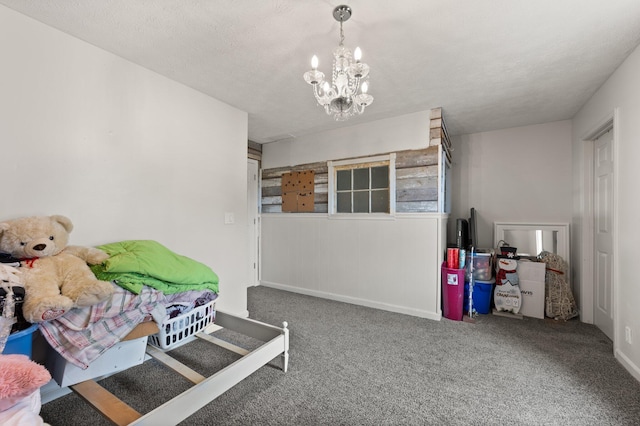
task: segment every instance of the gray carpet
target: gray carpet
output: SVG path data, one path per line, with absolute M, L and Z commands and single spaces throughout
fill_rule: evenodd
M 248 307 L 252 318 L 277 325 L 286 320 L 291 331 L 289 372 L 283 374 L 279 357 L 184 421 L 185 425 L 400 425 L 640 425 L 640 384 L 614 359 L 612 344 L 596 327 L 574 320 L 563 322 L 527 318 L 520 320 L 489 315 L 480 316 L 474 324 L 443 319 L 439 322 L 281 291 L 265 287 L 255 287 L 248 290 Z M 152 360 L 104 380 L 101 384 L 142 412 L 147 412 L 188 387 L 187 382 Z M 100 425 L 109 424 L 92 411 L 74 393 L 44 405 L 41 416 L 53 426 L 85 424 Z M 237 355 L 201 342 L 194 342 L 172 351 L 172 355 L 204 374 L 210 374 L 236 359 Z M 222 330 L 219 336 L 251 347 L 256 343 Z

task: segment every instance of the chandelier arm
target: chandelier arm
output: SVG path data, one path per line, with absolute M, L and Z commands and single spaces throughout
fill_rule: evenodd
M 318 88 L 319 84 L 315 84 L 313 88 L 314 92 L 314 95 L 317 101 L 320 105 L 323 105 L 322 98 L 322 97 L 319 92 Z
M 352 90 L 350 90 L 350 95 L 353 96 L 357 95 L 357 93 L 360 87 L 360 80 L 362 80 L 358 77 L 354 77 L 353 80 L 354 81 Z

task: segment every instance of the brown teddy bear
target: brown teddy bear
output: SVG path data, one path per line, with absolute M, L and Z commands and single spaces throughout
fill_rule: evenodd
M 97 279 L 87 264 L 99 264 L 108 258 L 107 254 L 99 249 L 74 246 L 67 246 L 69 235 L 73 228 L 72 220 L 60 215 L 18 218 L 0 223 L 0 251 L 20 260 L 20 270 L 25 289 L 25 298 L 23 306 L 23 313 L 26 320 L 35 323 L 49 320 L 59 317 L 74 307 L 88 306 L 101 302 L 113 294 L 113 287 L 111 283 Z

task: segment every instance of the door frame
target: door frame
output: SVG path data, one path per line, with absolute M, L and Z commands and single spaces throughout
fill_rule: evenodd
M 594 324 L 595 283 L 593 262 L 595 257 L 594 198 L 594 158 L 595 140 L 609 130 L 613 129 L 612 147 L 614 167 L 613 174 L 614 209 L 613 220 L 613 247 L 614 255 L 612 277 L 613 341 L 614 354 L 618 348 L 618 335 L 619 323 L 618 316 L 619 308 L 617 279 L 619 267 L 619 231 L 618 227 L 619 197 L 618 149 L 619 145 L 619 108 L 614 108 L 612 112 L 594 125 L 585 135 L 582 139 L 584 151 L 583 160 L 583 177 L 581 194 L 583 200 L 582 239 L 581 249 L 582 255 L 580 266 L 581 283 L 580 288 L 581 310 L 581 321 Z
M 260 186 L 261 174 L 259 161 L 248 157 L 247 162 L 247 169 L 249 172 L 249 164 L 255 165 L 256 175 L 255 185 L 248 178 L 247 187 L 247 203 L 254 203 L 256 206 L 255 229 L 255 239 L 251 242 L 248 241 L 248 244 L 254 244 L 256 252 L 255 253 L 255 263 L 253 269 L 249 263 L 247 266 L 249 270 L 249 278 L 247 283 L 247 287 L 257 286 L 260 282 L 260 256 L 261 258 L 260 247 Z M 256 200 L 249 200 L 250 190 L 250 185 L 254 185 L 253 189 L 255 190 Z M 251 220 L 248 214 L 247 221 L 247 226 L 250 226 L 249 220 Z

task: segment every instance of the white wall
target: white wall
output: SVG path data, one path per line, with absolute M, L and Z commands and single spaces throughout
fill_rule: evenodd
M 614 122 L 615 142 L 616 184 L 615 195 L 616 203 L 614 248 L 617 258 L 614 262 L 614 304 L 615 308 L 614 325 L 614 348 L 617 359 L 640 381 L 640 316 L 638 312 L 640 304 L 640 286 L 638 282 L 638 242 L 640 238 L 640 230 L 638 226 L 638 213 L 640 209 L 640 198 L 638 194 L 640 147 L 640 75 L 640 48 L 636 49 L 587 103 L 574 118 L 573 151 L 574 216 L 579 219 L 588 211 L 589 195 L 583 189 L 588 178 L 585 166 L 588 144 L 584 141 L 594 129 L 616 113 Z M 592 272 L 591 265 L 583 260 L 588 258 L 585 248 L 590 246 L 581 236 L 586 235 L 590 226 L 587 220 L 576 220 L 573 246 L 577 258 L 583 269 L 577 269 L 578 278 L 585 277 L 584 282 L 591 282 L 586 277 Z M 585 312 L 590 304 L 591 310 L 587 312 L 593 319 L 593 283 L 583 289 L 582 298 Z M 627 325 L 633 332 L 632 344 L 625 342 L 624 329 Z
M 443 241 L 447 218 L 434 214 L 398 214 L 395 219 L 355 219 L 351 218 L 331 219 L 321 214 L 263 214 L 262 219 L 262 284 L 291 291 L 432 319 L 440 320 L 440 263 L 442 259 L 438 242 Z
M 495 247 L 493 223 L 497 221 L 529 223 L 570 223 L 572 219 L 571 188 L 572 174 L 571 138 L 572 126 L 570 120 L 453 137 L 452 196 L 452 210 L 449 222 L 448 236 L 451 243 L 455 242 L 455 227 L 457 218 L 469 218 L 471 206 L 476 209 L 478 226 L 477 232 L 479 248 Z
M 246 315 L 247 246 L 246 242 L 246 175 L 247 114 L 8 9 L 0 5 L 0 50 L 3 56 L 0 71 L 0 131 L 3 202 L 0 206 L 0 219 L 31 215 L 64 214 L 71 218 L 76 227 L 71 236 L 71 244 L 92 245 L 127 239 L 155 239 L 175 251 L 207 264 L 219 274 L 221 281 L 221 308 Z M 224 212 L 235 212 L 236 225 L 223 225 Z
M 262 168 L 265 169 L 324 161 L 358 157 L 404 150 L 425 148 L 429 146 L 429 132 L 430 110 L 415 113 L 342 128 L 280 141 L 263 145 Z

